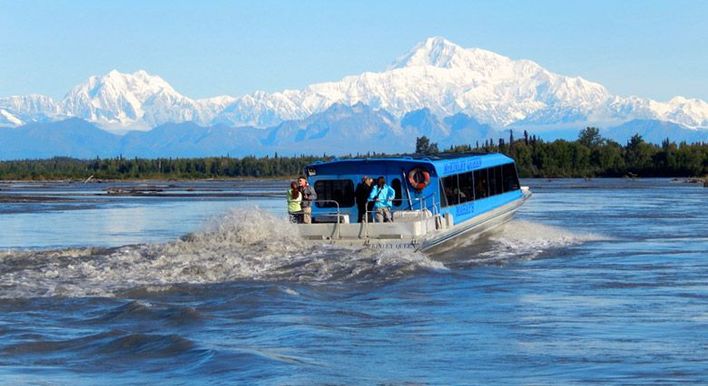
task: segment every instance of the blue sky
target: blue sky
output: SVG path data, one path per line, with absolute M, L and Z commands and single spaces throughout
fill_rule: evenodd
M 184 95 L 197 98 L 228 94 L 238 96 L 259 89 L 269 91 L 301 87 L 314 82 L 337 80 L 346 75 L 383 70 L 392 61 L 428 36 L 442 36 L 465 47 L 480 47 L 517 59 L 531 59 L 552 71 L 566 75 L 577 75 L 603 84 L 618 95 L 637 95 L 662 100 L 678 95 L 708 99 L 708 1 L 409 1 L 194 1 L 0 1 L 0 96 L 39 93 L 61 98 L 69 88 L 91 76 L 115 69 L 126 73 L 141 69 L 162 76 Z

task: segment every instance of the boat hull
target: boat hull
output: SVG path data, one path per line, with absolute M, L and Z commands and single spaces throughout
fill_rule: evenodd
M 435 253 L 439 253 L 465 243 L 498 227 L 511 220 L 514 214 L 530 196 L 526 191 L 521 198 L 457 224 L 441 229 L 435 225 L 435 218 L 431 217 L 419 224 L 397 224 L 327 224 L 330 226 L 314 230 L 312 225 L 302 225 L 301 232 L 306 239 L 318 244 L 331 244 L 339 246 L 358 248 L 414 250 Z M 386 226 L 391 227 L 390 232 L 385 231 Z M 326 224 L 317 224 L 321 226 Z
M 480 236 L 510 221 L 516 212 L 528 197 L 525 196 L 520 199 L 503 206 L 482 214 L 460 224 L 447 231 L 423 241 L 418 249 L 426 252 L 439 253 L 453 248 Z

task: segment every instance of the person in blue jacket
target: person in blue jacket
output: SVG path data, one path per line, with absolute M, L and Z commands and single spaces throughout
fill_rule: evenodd
M 369 201 L 374 201 L 375 217 L 375 222 L 393 222 L 391 211 L 392 203 L 395 197 L 395 193 L 394 189 L 387 185 L 384 177 L 380 176 L 377 180 L 377 184 L 373 188 L 369 196 Z

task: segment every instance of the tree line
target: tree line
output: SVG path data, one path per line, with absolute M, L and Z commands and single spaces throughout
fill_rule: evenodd
M 598 128 L 588 127 L 580 132 L 577 141 L 557 140 L 546 142 L 525 132 L 523 138 L 515 139 L 511 131 L 508 141 L 502 138 L 495 141 L 490 139 L 474 145 L 464 145 L 452 146 L 442 152 L 446 153 L 475 152 L 499 152 L 514 158 L 521 177 L 618 177 L 629 176 L 652 177 L 700 177 L 708 175 L 708 142 L 690 144 L 683 142 L 678 144 L 667 139 L 659 145 L 648 143 L 639 135 L 635 135 L 624 145 L 601 136 Z M 416 151 L 420 153 L 436 154 L 438 145 L 423 137 L 418 139 Z
M 645 142 L 640 135 L 635 135 L 624 145 L 602 137 L 597 128 L 590 127 L 581 131 L 576 141 L 555 140 L 547 142 L 525 132 L 522 138 L 515 139 L 511 131 L 509 139 L 485 140 L 481 143 L 459 145 L 439 150 L 438 145 L 426 137 L 418 137 L 416 143 L 416 153 L 425 154 L 475 152 L 479 153 L 498 152 L 508 155 L 516 160 L 519 173 L 522 177 L 616 177 L 629 176 L 652 177 L 699 177 L 708 175 L 708 143 L 675 143 L 666 139 L 660 146 Z M 330 160 L 331 156 L 299 156 L 283 157 L 276 154 L 272 156 L 235 158 L 227 157 L 180 158 L 163 158 L 151 159 L 122 157 L 85 160 L 63 157 L 39 160 L 0 161 L 0 180 L 86 179 L 92 176 L 97 179 L 167 179 L 261 177 L 292 177 L 301 174 L 305 166 L 317 160 Z
M 227 157 L 182 158 L 163 158 L 151 159 L 118 157 L 114 158 L 85 160 L 63 157 L 39 160 L 0 161 L 0 180 L 86 179 L 92 176 L 96 179 L 170 179 L 261 177 L 271 177 L 294 176 L 301 174 L 305 166 L 317 160 L 332 158 L 326 155 L 322 157 L 308 156 L 282 157 L 277 155 L 272 156 L 235 158 Z

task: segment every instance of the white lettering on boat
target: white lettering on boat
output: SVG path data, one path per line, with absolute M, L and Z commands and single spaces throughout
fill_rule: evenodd
M 481 159 L 463 160 L 465 159 L 457 161 L 453 161 L 446 163 L 443 169 L 443 173 L 444 175 L 460 173 L 461 172 L 468 171 L 481 166 Z

